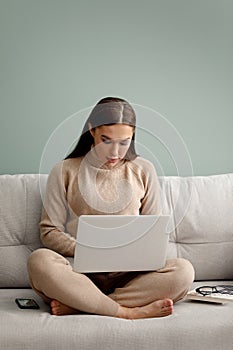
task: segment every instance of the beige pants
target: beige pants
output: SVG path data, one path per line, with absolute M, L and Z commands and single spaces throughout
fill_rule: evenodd
M 184 259 L 173 259 L 167 260 L 166 266 L 161 270 L 154 272 L 139 273 L 122 287 L 118 288 L 116 287 L 112 293 L 107 295 L 100 290 L 86 275 L 74 272 L 68 260 L 50 249 L 40 249 L 33 252 L 29 258 L 28 263 L 28 267 L 30 283 L 33 288 L 47 303 L 54 299 L 77 310 L 88 313 L 102 315 L 115 316 L 120 305 L 128 307 L 133 307 L 146 305 L 154 301 L 166 298 L 170 298 L 175 302 L 183 298 L 186 294 L 194 278 L 194 270 L 190 262 Z

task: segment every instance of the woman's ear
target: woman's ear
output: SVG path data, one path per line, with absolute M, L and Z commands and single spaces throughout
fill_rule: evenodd
M 93 138 L 94 138 L 94 129 L 93 131 L 92 126 L 90 122 L 88 122 L 88 125 L 89 131 Z

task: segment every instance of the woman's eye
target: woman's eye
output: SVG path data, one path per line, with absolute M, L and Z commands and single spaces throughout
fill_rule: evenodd
M 126 140 L 128 141 L 123 141 L 119 143 L 121 146 L 128 146 L 130 142 L 131 141 Z M 102 142 L 105 144 L 110 144 L 113 142 L 110 140 L 106 139 L 102 139 Z
M 110 144 L 112 142 L 109 140 L 104 140 L 102 141 L 106 144 Z
M 124 142 L 121 142 L 120 145 L 124 146 L 128 146 L 130 142 L 128 141 Z

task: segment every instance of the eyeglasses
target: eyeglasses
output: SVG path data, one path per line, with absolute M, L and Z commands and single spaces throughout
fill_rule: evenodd
M 233 285 L 219 285 L 215 286 L 202 286 L 198 288 L 195 289 L 196 292 L 204 296 L 209 295 L 213 293 L 227 294 L 232 295 L 233 295 Z

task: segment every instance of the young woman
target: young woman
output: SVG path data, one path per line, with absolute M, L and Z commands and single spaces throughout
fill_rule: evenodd
M 66 257 L 74 257 L 75 240 L 79 215 L 86 214 L 150 215 L 161 213 L 161 209 L 159 185 L 155 169 L 149 161 L 137 156 L 134 145 L 136 122 L 135 112 L 128 102 L 119 98 L 108 97 L 99 101 L 90 114 L 85 124 L 80 138 L 74 150 L 62 161 L 54 166 L 48 179 L 40 226 L 41 232 L 41 240 L 46 248 L 36 250 L 29 258 L 28 265 L 31 287 L 47 302 L 51 304 L 52 315 L 61 315 L 83 313 L 97 314 L 129 319 L 167 316 L 173 312 L 173 303 L 185 296 L 194 278 L 193 266 L 186 259 L 175 259 L 167 260 L 165 267 L 157 271 L 98 273 L 83 274 L 74 272 L 70 263 Z

